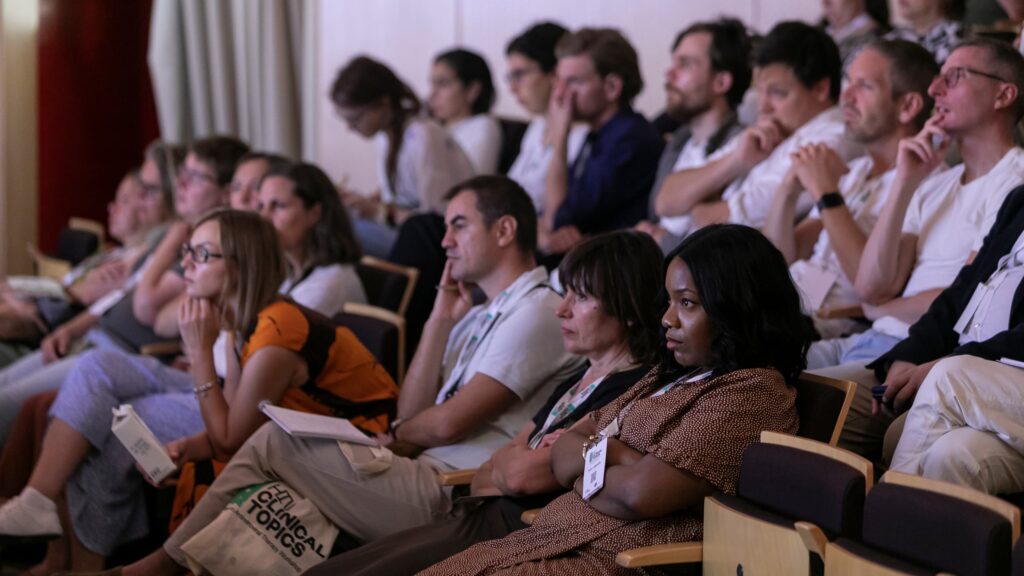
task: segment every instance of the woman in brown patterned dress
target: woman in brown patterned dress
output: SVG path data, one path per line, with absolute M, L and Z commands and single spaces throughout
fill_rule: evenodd
M 801 372 L 811 332 L 781 254 L 756 230 L 738 225 L 716 225 L 695 232 L 669 255 L 665 282 L 670 304 L 663 318 L 668 349 L 680 369 L 653 383 L 640 383 L 611 404 L 591 414 L 561 436 L 553 448 L 553 470 L 560 483 L 573 489 L 544 508 L 530 527 L 500 539 L 481 543 L 426 570 L 423 574 L 440 575 L 500 574 L 505 575 L 549 574 L 572 575 L 635 573 L 618 567 L 613 560 L 619 551 L 640 546 L 702 538 L 701 501 L 714 490 L 735 493 L 741 455 L 766 430 L 794 433 L 798 428 L 794 389 L 786 383 Z M 585 457 L 601 444 L 606 447 L 603 487 L 586 500 L 582 496 Z

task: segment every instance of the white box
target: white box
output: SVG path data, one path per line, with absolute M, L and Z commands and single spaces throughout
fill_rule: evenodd
M 165 447 L 141 419 L 130 404 L 124 404 L 113 409 L 113 418 L 111 430 L 153 482 L 159 483 L 177 469 Z

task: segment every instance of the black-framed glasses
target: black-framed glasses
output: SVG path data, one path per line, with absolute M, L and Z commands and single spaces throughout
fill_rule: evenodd
M 1009 82 L 999 76 L 969 67 L 960 66 L 950 68 L 936 76 L 936 79 L 940 79 L 948 89 L 954 88 L 969 74 L 975 75 L 1000 82 Z
M 183 261 L 187 254 L 195 263 L 204 264 L 208 262 L 212 258 L 223 258 L 224 254 L 211 252 L 210 250 L 203 245 L 192 247 L 187 243 L 183 243 L 180 248 L 180 256 Z

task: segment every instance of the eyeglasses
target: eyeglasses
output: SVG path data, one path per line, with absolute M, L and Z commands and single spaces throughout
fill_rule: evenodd
M 187 184 L 192 185 L 198 182 L 203 181 L 216 185 L 218 184 L 217 179 L 213 176 L 200 171 L 182 166 L 178 172 L 179 178 Z
M 505 77 L 506 82 L 511 85 L 517 84 L 531 74 L 538 70 L 523 68 L 517 69 L 509 70 Z
M 1008 82 L 1008 81 L 996 75 L 992 74 L 968 67 L 959 66 L 953 67 L 943 72 L 936 76 L 936 80 L 941 80 L 947 88 L 951 89 L 956 87 L 968 74 L 971 74 L 991 79 L 1000 82 Z
M 203 264 L 207 263 L 212 258 L 223 258 L 224 254 L 211 252 L 209 249 L 202 245 L 193 247 L 186 243 L 183 243 L 180 248 L 180 257 L 183 261 L 187 255 L 196 263 Z

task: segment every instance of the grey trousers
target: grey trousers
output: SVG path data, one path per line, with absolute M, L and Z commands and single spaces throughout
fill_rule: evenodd
M 362 542 L 370 542 L 398 532 L 444 518 L 451 508 L 450 494 L 437 483 L 437 470 L 426 462 L 395 456 L 389 470 L 367 477 L 353 469 L 341 452 L 337 442 L 332 440 L 293 438 L 273 423 L 267 423 L 251 436 L 234 456 L 190 514 L 164 545 L 165 551 L 178 563 L 186 565 L 181 546 L 203 528 L 212 522 L 238 492 L 246 487 L 279 479 L 313 502 L 322 513 L 343 531 Z

